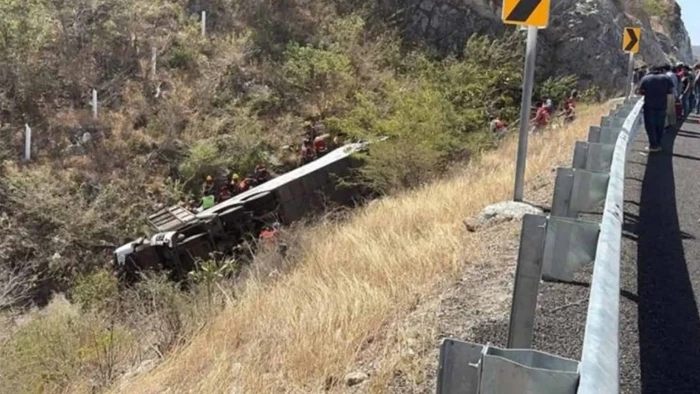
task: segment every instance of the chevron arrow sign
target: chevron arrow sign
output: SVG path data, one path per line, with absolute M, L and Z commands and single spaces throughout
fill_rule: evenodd
M 641 28 L 635 27 L 628 27 L 624 29 L 623 36 L 623 51 L 630 53 L 638 53 L 640 48 L 641 38 Z
M 512 24 L 538 27 L 543 28 L 547 26 L 549 21 L 549 17 L 551 0 L 504 0 L 502 11 L 502 19 L 505 24 Z

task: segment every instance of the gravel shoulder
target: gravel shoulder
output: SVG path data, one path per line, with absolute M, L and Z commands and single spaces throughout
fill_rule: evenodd
M 700 120 L 692 116 L 678 131 L 665 136 L 663 153 L 649 156 L 642 151 L 647 142 L 643 130 L 628 158 L 625 186 L 625 219 L 623 234 L 621 277 L 620 364 L 621 392 L 626 394 L 687 393 L 700 393 L 700 375 L 696 371 L 700 361 L 700 322 L 695 294 L 700 290 L 700 244 L 696 238 L 700 231 L 700 184 L 697 180 L 700 166 Z M 573 284 L 543 283 L 540 288 L 534 343 L 536 349 L 580 360 L 592 266 L 579 271 Z M 475 328 L 473 335 L 463 339 L 480 343 L 490 342 L 498 346 L 505 346 L 508 321 L 506 316 L 488 321 Z M 596 215 L 588 215 L 587 219 L 600 220 Z

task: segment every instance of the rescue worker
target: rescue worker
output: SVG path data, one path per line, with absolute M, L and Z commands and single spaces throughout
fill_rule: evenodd
M 555 110 L 553 102 L 551 99 L 552 98 L 547 98 L 544 105 L 545 110 L 547 111 L 550 116 L 553 115 L 553 114 Z
M 269 245 L 273 243 L 274 243 L 277 234 L 277 230 L 272 227 L 265 225 L 267 226 L 264 226 L 259 236 L 260 240 L 266 244 Z
M 214 181 L 212 176 L 211 175 L 207 175 L 205 181 L 202 185 L 202 194 L 203 196 L 210 195 L 214 195 Z
M 259 184 L 269 181 L 269 173 L 265 166 L 260 164 L 255 167 L 254 173 L 254 177 L 258 185 Z
M 254 179 L 250 178 L 251 177 L 246 177 L 238 184 L 238 188 L 240 193 L 244 192 L 251 189 L 253 187 Z
M 578 90 L 573 90 L 570 97 L 565 101 L 564 106 L 564 121 L 568 123 L 575 120 L 576 114 L 576 102 L 578 95 Z
M 546 126 L 548 125 L 549 121 L 549 112 L 540 100 L 536 105 L 536 112 L 535 116 L 531 121 L 531 123 L 534 127 L 533 132 L 539 132 L 543 131 Z
M 313 146 L 315 153 L 317 157 L 320 157 L 326 154 L 328 151 L 325 139 L 325 136 L 319 136 L 314 139 Z
M 305 136 L 311 140 L 311 141 L 315 139 L 317 135 L 317 128 L 314 123 L 310 121 L 306 121 L 304 124 Z
M 234 196 L 240 193 L 239 185 L 240 181 L 240 176 L 236 173 L 235 173 L 231 176 L 231 180 L 228 186 L 231 196 Z
M 309 163 L 315 159 L 315 155 L 314 148 L 311 142 L 311 138 L 304 138 L 301 148 L 301 164 L 303 165 Z
M 232 194 L 228 186 L 229 185 L 221 185 L 217 196 L 219 202 L 225 201 L 232 197 Z
M 505 122 L 504 122 L 497 117 L 490 122 L 490 131 L 499 137 L 499 138 L 505 135 L 506 131 L 506 126 Z
M 281 226 L 279 222 L 275 222 L 270 226 L 264 226 L 261 232 L 259 237 L 264 246 L 268 247 L 277 246 L 278 252 L 285 258 L 289 246 L 285 243 L 280 241 L 279 236 Z

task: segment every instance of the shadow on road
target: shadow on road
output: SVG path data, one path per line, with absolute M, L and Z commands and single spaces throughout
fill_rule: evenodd
M 643 181 L 638 218 L 626 218 L 628 232 L 637 236 L 638 278 L 638 322 L 640 346 L 642 393 L 648 394 L 665 393 L 700 393 L 700 319 L 687 267 L 682 240 L 690 235 L 680 230 L 676 201 L 673 158 L 682 156 L 673 154 L 676 133 L 666 135 L 663 145 L 664 153 L 649 155 Z

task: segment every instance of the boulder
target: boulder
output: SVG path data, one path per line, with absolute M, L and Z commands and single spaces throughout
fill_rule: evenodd
M 351 387 L 359 384 L 365 381 L 369 378 L 369 375 L 363 372 L 353 372 L 346 375 L 344 379 L 346 386 Z
M 522 220 L 523 216 L 527 214 L 539 215 L 543 213 L 541 209 L 525 203 L 510 201 L 506 201 L 487 206 L 476 216 L 465 219 L 464 222 L 467 231 L 473 232 L 496 225 L 503 222 L 510 221 L 518 221 Z

